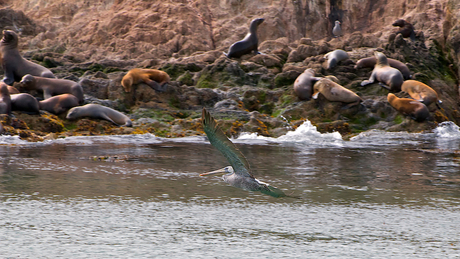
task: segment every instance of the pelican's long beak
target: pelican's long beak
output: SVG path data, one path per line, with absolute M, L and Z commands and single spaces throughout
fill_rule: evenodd
M 228 172 L 225 169 L 227 168 L 223 168 L 221 169 L 220 169 L 213 171 L 205 173 L 200 174 L 200 176 L 205 176 L 219 174 L 225 174 Z

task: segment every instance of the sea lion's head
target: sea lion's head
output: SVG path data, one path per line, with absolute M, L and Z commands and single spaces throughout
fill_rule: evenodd
M 387 96 L 387 100 L 390 104 L 397 98 L 393 93 L 389 93 Z
M 388 60 L 386 56 L 381 52 L 376 51 L 375 50 L 374 55 L 376 58 L 376 63 L 377 61 L 376 65 L 385 66 L 389 65 L 388 64 Z
M 406 22 L 406 21 L 402 19 L 399 19 L 395 21 L 392 25 L 392 26 L 396 26 L 401 27 L 405 26 Z
M 78 118 L 79 114 L 79 107 L 75 107 L 71 108 L 68 112 L 66 116 L 66 118 L 71 120 L 74 119 Z
M 126 93 L 131 92 L 131 87 L 133 83 L 133 79 L 132 76 L 128 76 L 128 74 L 124 76 L 121 82 L 122 85 Z
M 263 18 L 257 18 L 252 20 L 250 26 L 250 30 L 251 32 L 255 32 L 255 31 L 260 24 L 264 22 L 265 19 Z
M 11 45 L 17 47 L 18 41 L 18 36 L 14 31 L 10 30 L 3 30 L 3 38 L 1 39 L 1 43 L 4 44 Z
M 25 74 L 27 75 L 24 75 L 19 83 L 21 87 L 28 88 L 30 88 L 34 86 L 35 81 L 35 77 L 29 74 Z

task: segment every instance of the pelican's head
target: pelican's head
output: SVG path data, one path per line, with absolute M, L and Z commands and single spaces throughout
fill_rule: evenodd
M 204 176 L 220 174 L 229 174 L 234 173 L 234 171 L 232 167 L 233 166 L 226 166 L 228 167 L 224 167 L 224 168 L 209 172 L 200 174 L 200 176 Z

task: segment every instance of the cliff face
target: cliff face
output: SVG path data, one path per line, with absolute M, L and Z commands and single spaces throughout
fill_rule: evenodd
M 340 20 L 346 37 L 354 32 L 372 33 L 384 42 L 390 33 L 396 29 L 390 25 L 397 19 L 401 18 L 413 23 L 416 29 L 424 32 L 425 37 L 435 39 L 442 44 L 454 37 L 452 30 L 457 30 L 459 0 L 330 0 L 326 1 L 314 0 L 299 0 L 295 1 L 277 0 L 254 1 L 248 0 L 180 0 L 172 1 L 110 0 L 97 1 L 91 0 L 52 0 L 34 0 L 30 1 L 6 1 L 10 9 L 22 11 L 26 17 L 18 17 L 1 24 L 13 26 L 23 30 L 24 34 L 32 38 L 26 48 L 57 48 L 69 53 L 82 53 L 87 59 L 116 58 L 144 59 L 149 58 L 167 58 L 176 53 L 180 55 L 189 55 L 197 51 L 226 50 L 231 43 L 241 39 L 247 32 L 247 27 L 251 19 L 258 17 L 267 18 L 259 30 L 260 41 L 273 40 L 284 37 L 293 42 L 305 37 L 317 40 L 331 37 L 331 31 L 335 20 Z M 22 22 L 26 18 L 33 21 L 37 26 L 31 26 Z

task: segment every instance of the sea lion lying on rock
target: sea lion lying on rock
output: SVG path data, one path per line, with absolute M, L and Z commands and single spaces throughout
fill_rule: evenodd
M 399 98 L 390 92 L 387 97 L 387 99 L 391 106 L 397 110 L 397 111 L 409 116 L 416 121 L 420 122 L 426 120 L 429 116 L 429 111 L 427 107 L 422 103 L 418 101 L 408 98 Z
M 332 51 L 324 55 L 324 58 L 327 58 L 327 69 L 331 69 L 337 65 L 338 63 L 339 62 L 348 59 L 349 57 L 348 53 L 343 50 L 339 49 Z
M 374 54 L 376 58 L 377 62 L 371 75 L 369 79 L 362 82 L 361 85 L 363 86 L 374 83 L 376 80 L 387 85 L 387 86 L 381 84 L 382 87 L 388 89 L 392 92 L 397 92 L 401 91 L 401 86 L 404 81 L 403 75 L 398 69 L 390 67 L 386 56 L 383 53 L 375 51 Z
M 11 85 L 16 81 L 16 82 L 20 81 L 23 76 L 27 74 L 44 77 L 51 78 L 55 78 L 54 74 L 48 69 L 40 65 L 25 59 L 21 56 L 18 50 L 18 35 L 14 31 L 8 30 L 3 30 L 3 37 L 0 42 L 0 54 L 2 58 L 2 64 L 4 72 L 4 76 L 3 80 L 6 84 Z
M 37 90 L 42 91 L 45 99 L 51 98 L 52 96 L 64 94 L 68 93 L 74 95 L 78 100 L 80 104 L 83 103 L 84 99 L 83 89 L 80 84 L 71 80 L 50 78 L 35 76 L 28 74 L 22 78 L 20 82 L 20 86 L 28 90 Z
M 122 79 L 121 83 L 126 93 L 132 91 L 132 85 L 142 83 L 149 85 L 153 89 L 158 92 L 162 92 L 166 91 L 167 84 L 170 80 L 170 76 L 165 72 L 160 70 L 154 69 L 146 69 L 134 68 L 129 71 Z
M 309 68 L 310 69 L 306 69 L 303 73 L 298 76 L 294 83 L 294 91 L 300 100 L 307 100 L 307 101 L 311 99 L 313 91 L 313 85 L 321 78 L 315 77 L 314 78 L 315 72 L 313 69 Z
M 39 114 L 39 103 L 35 97 L 27 93 L 20 93 L 18 94 L 12 94 L 11 97 L 11 106 L 13 111 L 19 111 L 30 114 Z
M 415 33 L 414 28 L 412 24 L 402 19 L 398 19 L 391 25 L 400 27 L 401 29 L 396 32 L 396 34 L 400 34 L 405 38 L 409 38 L 409 36 L 412 41 L 415 41 Z
M 405 64 L 398 60 L 387 58 L 388 62 L 389 65 L 394 68 L 398 69 L 402 74 L 405 80 L 407 80 L 411 78 L 410 70 L 409 69 Z M 355 69 L 364 68 L 374 68 L 377 62 L 376 57 L 374 56 L 372 57 L 364 58 L 357 61 L 356 65 L 354 67 Z
M 47 99 L 39 102 L 40 110 L 44 110 L 54 114 L 59 114 L 79 105 L 79 101 L 78 100 L 74 95 L 70 94 L 60 94 L 62 95 L 57 95 Z
M 316 100 L 320 92 L 328 101 L 334 102 L 338 102 L 349 103 L 342 108 L 345 109 L 359 104 L 362 100 L 356 93 L 327 78 L 323 78 L 314 84 L 314 90 L 312 98 Z
M 118 126 L 124 126 L 131 127 L 132 123 L 129 117 L 122 113 L 111 108 L 104 106 L 96 104 L 86 104 L 88 105 L 74 107 L 69 110 L 66 119 L 76 119 L 82 117 L 87 117 L 99 119 L 103 119 L 111 122 Z
M 439 105 L 443 102 L 439 100 L 438 95 L 434 89 L 423 83 L 415 80 L 405 80 L 401 87 L 401 90 L 407 93 L 414 99 L 420 102 L 421 102 L 427 106 L 434 102 L 439 109 L 440 107 Z
M 3 82 L 0 82 L 0 114 L 5 114 L 10 115 L 11 113 L 11 100 L 10 93 L 9 93 L 7 85 Z

